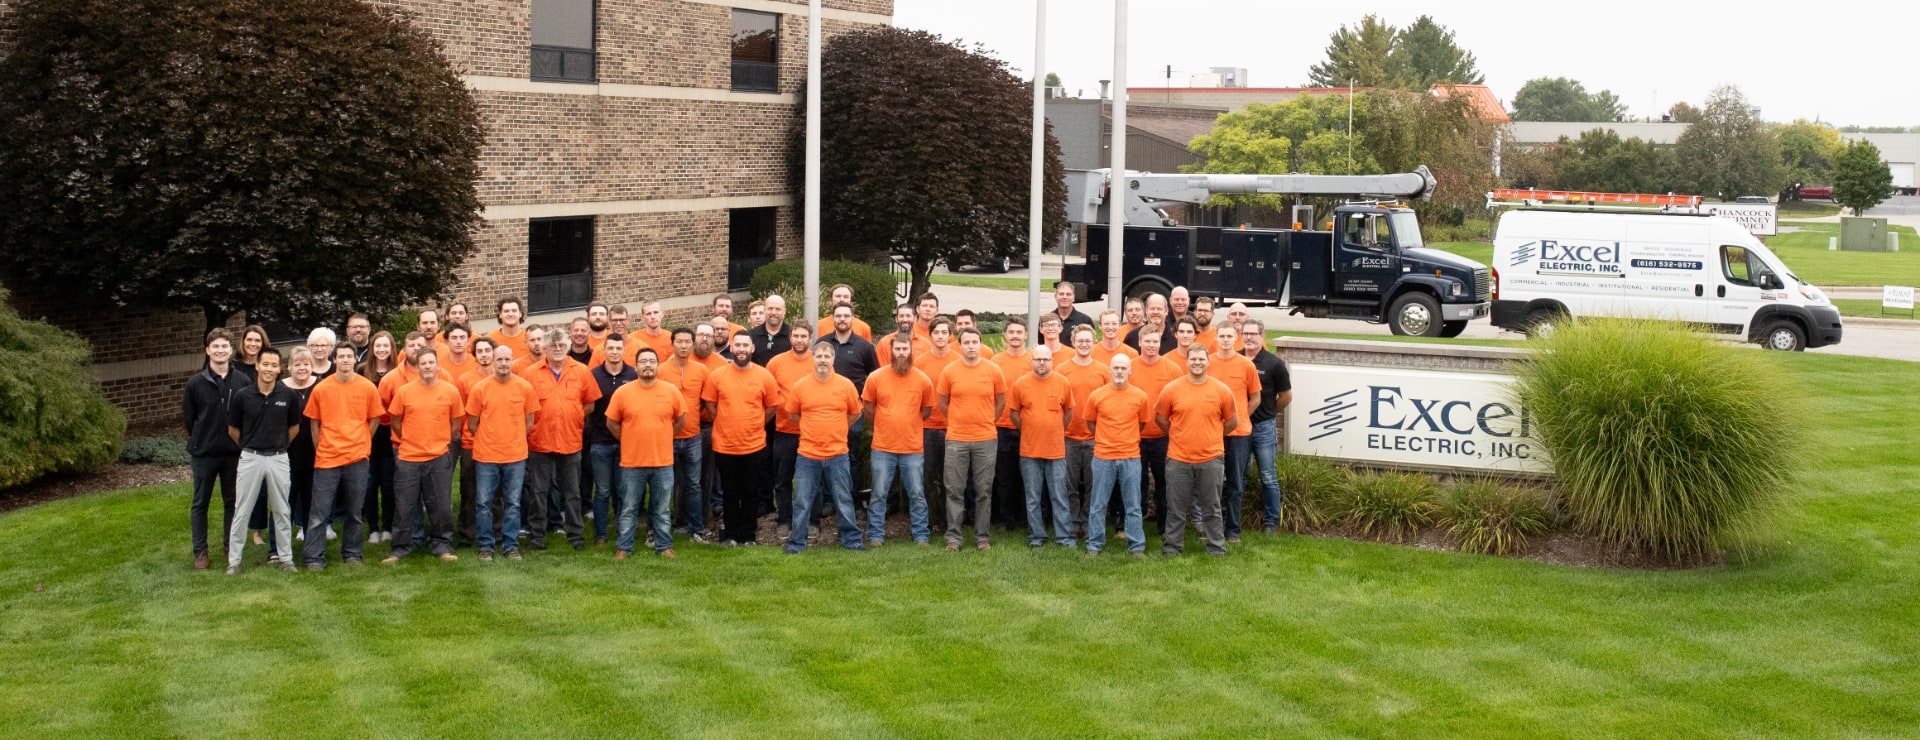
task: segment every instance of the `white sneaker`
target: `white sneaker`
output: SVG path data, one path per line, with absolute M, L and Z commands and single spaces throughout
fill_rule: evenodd
M 383 531 L 380 533 L 382 542 L 392 542 L 392 535 L 391 531 Z
M 304 529 L 296 530 L 294 536 L 297 541 L 304 541 Z
M 326 538 L 330 541 L 338 538 L 338 534 L 331 525 L 326 528 Z

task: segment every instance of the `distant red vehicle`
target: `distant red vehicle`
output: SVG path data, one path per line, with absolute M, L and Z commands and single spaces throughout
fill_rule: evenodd
M 1832 187 L 1825 185 L 1809 185 L 1798 188 L 1798 198 L 1802 200 L 1832 200 Z

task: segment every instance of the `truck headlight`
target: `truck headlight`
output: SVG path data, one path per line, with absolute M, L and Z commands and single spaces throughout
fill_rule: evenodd
M 1803 283 L 1797 287 L 1801 295 L 1809 301 L 1815 303 L 1822 303 L 1826 301 L 1824 294 L 1817 288 Z
M 1458 282 L 1451 283 L 1450 292 L 1452 297 L 1461 297 L 1464 293 L 1464 288 L 1462 284 Z

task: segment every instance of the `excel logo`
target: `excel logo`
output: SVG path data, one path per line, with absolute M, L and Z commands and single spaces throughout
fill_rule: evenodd
M 1354 397 L 1358 390 L 1349 390 L 1322 399 L 1321 405 L 1308 412 L 1317 419 L 1308 425 L 1311 434 L 1310 441 L 1315 441 L 1341 433 L 1345 424 L 1359 420 L 1351 412 L 1359 406 Z

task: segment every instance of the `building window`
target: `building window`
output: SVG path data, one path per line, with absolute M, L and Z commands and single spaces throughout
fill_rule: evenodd
M 591 302 L 593 294 L 594 219 L 590 217 L 578 218 L 536 219 L 529 222 L 528 284 L 527 313 L 536 313 L 585 307 Z
M 531 78 L 535 80 L 590 83 L 596 81 L 594 33 L 595 0 L 532 0 L 531 37 Z
M 759 268 L 775 259 L 775 233 L 777 218 L 777 208 L 746 208 L 730 210 L 728 291 L 748 290 L 754 272 Z
M 779 15 L 735 9 L 732 13 L 732 89 L 738 91 L 763 92 L 778 92 L 778 35 Z

